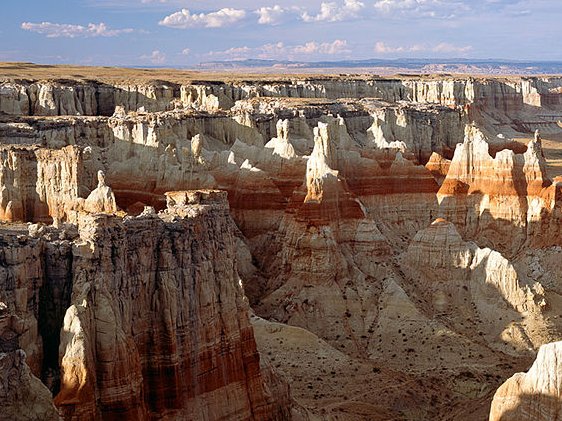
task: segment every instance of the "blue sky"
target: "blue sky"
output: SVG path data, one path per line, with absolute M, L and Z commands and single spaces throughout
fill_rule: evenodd
M 562 0 L 310 0 L 306 2 L 290 0 L 220 0 L 214 1 L 192 0 L 4 0 L 0 17 L 0 61 L 30 61 L 40 63 L 69 63 L 89 65 L 183 66 L 207 61 L 252 58 L 306 60 L 328 60 L 407 57 L 430 58 L 497 58 L 535 60 L 562 60 Z

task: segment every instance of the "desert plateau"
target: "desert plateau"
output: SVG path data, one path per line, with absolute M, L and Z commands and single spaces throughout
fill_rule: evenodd
M 0 421 L 562 421 L 562 24 L 562 2 L 549 0 L 177 0 L 32 0 L 3 2 L 0 17 Z
M 0 66 L 0 408 L 2 419 L 25 420 L 487 420 L 558 420 L 562 413 L 562 122 L 562 77 L 303 75 L 282 76 L 76 67 L 5 63 Z

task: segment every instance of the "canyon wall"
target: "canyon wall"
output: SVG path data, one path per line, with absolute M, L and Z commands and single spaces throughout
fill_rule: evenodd
M 248 314 L 249 308 L 243 293 L 235 262 L 235 241 L 225 193 L 206 191 L 186 193 L 183 201 L 176 200 L 166 212 L 158 216 L 152 210 L 136 218 L 125 219 L 102 213 L 80 213 L 76 229 L 65 225 L 58 229 L 34 226 L 32 232 L 11 235 L 3 249 L 7 254 L 4 266 L 6 285 L 2 299 L 14 315 L 21 337 L 13 344 L 16 368 L 23 363 L 24 348 L 32 371 L 58 392 L 54 400 L 64 419 L 151 419 L 155 417 L 190 419 L 286 419 L 290 411 L 290 397 L 273 394 L 265 380 L 276 377 L 262 370 Z M 39 381 L 24 368 L 21 377 L 29 389 Z M 44 404 L 49 404 L 49 390 L 33 395 Z M 9 340 L 9 332 L 3 331 L 2 340 Z M 27 396 L 19 395 L 19 401 L 26 402 Z M 55 339 L 60 329 L 60 340 Z
M 526 370 L 542 345 L 562 339 L 560 263 L 561 253 L 562 182 L 549 176 L 553 141 L 546 136 L 561 134 L 555 116 L 562 117 L 561 78 L 515 78 L 509 79 L 321 77 L 279 81 L 156 82 L 123 84 L 85 81 L 13 81 L 0 85 L 0 215 L 5 233 L 5 304 L 22 322 L 11 352 L 25 352 L 29 369 L 56 393 L 54 402 L 64 419 L 373 419 L 485 419 L 496 388 L 516 371 Z M 356 374 L 365 381 L 364 391 L 357 390 Z
M 562 343 L 558 342 L 545 345 L 539 350 L 536 360 L 527 373 L 518 373 L 506 381 L 498 390 L 494 396 L 489 421 L 495 421 L 499 420 L 506 421 L 523 421 L 527 420 L 546 421 L 559 421 L 562 416 L 562 398 L 561 393 L 562 371 Z
M 241 81 L 227 82 L 217 81 L 201 82 L 179 85 L 175 83 L 161 81 L 142 84 L 104 83 L 93 81 L 78 83 L 70 80 L 25 82 L 17 81 L 2 84 L 0 91 L 0 112 L 11 115 L 27 115 L 44 116 L 77 115 L 91 116 L 112 114 L 115 106 L 122 106 L 128 111 L 137 111 L 142 108 L 149 112 L 164 111 L 180 106 L 206 109 L 212 111 L 231 108 L 236 101 L 258 97 L 295 98 L 378 98 L 389 102 L 406 101 L 418 103 L 434 103 L 450 106 L 474 105 L 481 108 L 517 111 L 526 106 L 551 108 L 562 106 L 557 89 L 562 86 L 562 79 L 555 77 L 531 77 L 511 80 L 507 79 L 453 78 L 430 80 L 411 78 L 405 79 L 357 78 L 318 78 L 281 81 L 257 81 L 252 83 Z

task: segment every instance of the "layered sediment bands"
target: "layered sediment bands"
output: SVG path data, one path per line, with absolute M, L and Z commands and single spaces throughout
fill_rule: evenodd
M 36 81 L 31 83 L 13 82 L 3 82 L 0 91 L 0 112 L 11 115 L 111 115 L 115 106 L 123 106 L 126 110 L 136 111 L 142 108 L 150 112 L 170 110 L 178 106 L 214 111 L 232 107 L 237 100 L 260 97 L 319 98 L 335 99 L 342 98 L 379 98 L 389 102 L 408 101 L 419 103 L 432 103 L 455 107 L 474 104 L 477 109 L 495 109 L 506 112 L 517 112 L 526 106 L 539 107 L 558 107 L 562 105 L 557 90 L 562 84 L 562 78 L 528 78 L 516 80 L 486 79 L 465 79 L 427 80 L 412 78 L 404 80 L 394 79 L 360 79 L 311 78 L 277 82 L 257 82 L 250 84 L 242 82 L 218 82 L 214 83 L 193 81 L 182 85 L 164 82 L 150 82 L 143 84 L 106 83 L 64 80 L 52 82 Z
M 264 385 L 252 331 L 234 260 L 235 249 L 225 196 L 211 192 L 188 207 L 177 202 L 162 219 L 151 215 L 123 221 L 105 216 L 85 216 L 79 221 L 80 241 L 74 243 L 73 284 L 72 303 L 66 314 L 61 335 L 61 390 L 55 400 L 67 419 L 104 419 L 115 417 L 130 419 L 147 419 L 151 416 L 171 416 L 186 419 L 280 419 L 286 410 L 277 404 Z
M 0 220 L 11 222 L 21 222 L 25 221 L 44 222 L 66 219 L 74 202 L 79 196 L 79 192 L 85 189 L 83 176 L 89 172 L 82 163 L 83 154 L 81 150 L 72 146 L 65 147 L 61 149 L 46 149 L 35 147 L 19 147 L 3 147 L 0 151 L 0 182 L 2 186 L 0 193 Z
M 529 238 L 529 231 L 534 229 L 535 221 L 548 220 L 551 212 L 556 207 L 555 192 L 556 188 L 546 174 L 546 165 L 539 137 L 530 142 L 525 153 L 517 154 L 508 149 L 498 152 L 494 158 L 489 153 L 489 146 L 482 134 L 473 128 L 468 127 L 464 143 L 458 145 L 446 177 L 437 195 L 439 201 L 441 216 L 455 224 L 467 238 L 478 239 L 479 244 L 490 245 L 494 248 L 512 253 L 518 250 Z M 558 238 L 558 232 L 542 234 L 552 238 Z
M 0 111 L 6 114 L 17 115 L 52 116 L 77 115 L 93 116 L 100 115 L 111 115 L 117 105 L 133 111 L 143 108 L 149 111 L 163 111 L 169 109 L 173 109 L 172 100 L 179 96 L 179 88 L 165 84 L 129 85 L 108 85 L 100 83 L 87 83 L 75 81 L 58 81 L 56 82 L 37 82 L 28 84 L 18 83 L 11 83 L 3 84 L 0 93 Z
M 358 197 L 365 208 L 368 216 L 377 221 L 383 233 L 395 247 L 402 248 L 417 231 L 427 226 L 435 216 L 437 209 L 437 203 L 435 195 L 439 188 L 431 173 L 424 167 L 404 158 L 401 152 L 387 151 L 385 158 L 374 159 L 364 158 L 347 161 L 342 171 L 351 189 Z
M 392 79 L 352 76 L 247 81 L 234 78 L 227 81 L 17 82 L 3 84 L 0 99 L 0 218 L 5 221 L 0 259 L 4 286 L 0 292 L 15 321 L 2 341 L 26 352 L 30 369 L 48 385 L 66 419 L 273 419 L 303 418 L 468 420 L 487 418 L 494 391 L 511 375 L 528 367 L 540 345 L 562 339 L 560 267 L 561 255 L 562 183 L 546 177 L 555 162 L 545 162 L 539 135 L 529 142 L 531 125 L 545 126 L 545 154 L 550 158 L 562 111 L 559 78 L 498 79 L 413 77 Z M 257 317 L 261 359 L 257 353 L 241 283 Z M 45 221 L 54 225 L 19 225 L 15 222 Z M 306 408 L 295 411 L 292 399 Z M 288 391 L 285 374 L 294 386 Z
M 559 421 L 562 417 L 562 397 L 561 393 L 562 383 L 562 342 L 548 344 L 541 347 L 535 361 L 527 373 L 518 373 L 506 381 L 497 391 L 493 399 L 489 421 L 525 421 L 529 420 L 538 421 Z
M 47 390 L 24 363 L 26 353 L 29 366 L 57 394 L 54 400 L 64 419 L 126 419 L 137 420 L 166 417 L 186 419 L 288 419 L 291 405 L 287 387 L 267 366 L 263 375 L 248 314 L 249 309 L 236 268 L 236 242 L 225 192 L 172 192 L 168 197 L 169 210 L 159 216 L 148 210 L 136 218 L 123 219 L 102 213 L 79 213 L 77 230 L 72 224 L 57 228 L 34 225 L 3 233 L 1 292 L 0 342 L 3 365 L 8 372 L 5 393 L 10 393 L 2 403 L 10 415 L 20 408 L 23 419 L 59 419 Z M 34 405 L 23 410 L 23 403 Z
M 380 108 L 373 113 L 373 124 L 367 131 L 366 145 L 379 149 L 394 149 L 413 154 L 418 163 L 425 164 L 429 159 L 432 153 L 436 152 L 444 156 L 452 157 L 453 152 L 459 138 L 461 138 L 467 121 L 467 116 L 462 110 L 443 107 L 402 105 L 398 107 L 388 107 Z
M 362 111 L 356 116 L 352 113 L 345 118 L 335 118 L 321 114 L 310 119 L 298 117 L 292 120 L 276 120 L 278 136 L 266 143 L 262 135 L 254 125 L 255 116 L 241 124 L 232 116 L 195 116 L 189 113 L 168 113 L 152 115 L 120 114 L 108 119 L 53 123 L 53 128 L 45 121 L 34 131 L 37 141 L 44 136 L 47 144 L 58 145 L 61 140 L 82 146 L 81 152 L 76 154 L 79 190 L 64 197 L 86 197 L 92 189 L 91 175 L 103 168 L 115 193 L 118 206 L 125 210 L 134 205 L 151 205 L 161 209 L 163 202 L 163 192 L 185 188 L 222 188 L 229 191 L 229 199 L 236 219 L 246 234 L 251 237 L 276 228 L 279 217 L 257 218 L 265 223 L 262 227 L 252 226 L 244 220 L 256 220 L 256 213 L 266 209 L 284 211 L 295 191 L 301 185 L 306 169 L 306 155 L 312 152 L 313 139 L 302 136 L 313 136 L 311 124 L 328 124 L 323 135 L 326 145 L 342 143 L 342 151 L 334 155 L 334 165 L 350 183 L 347 188 L 354 194 L 360 195 L 363 188 L 354 180 L 353 167 L 359 161 L 356 154 L 361 152 L 361 144 L 351 138 L 346 123 L 355 124 L 357 119 L 364 119 L 366 114 Z M 399 185 L 404 173 L 393 179 L 394 167 L 381 173 L 378 182 L 370 180 L 371 191 L 376 190 L 383 194 L 389 181 Z M 391 149 L 381 146 L 365 151 L 366 156 L 391 162 L 395 155 Z M 37 206 L 58 211 L 57 217 L 64 219 L 67 210 L 57 208 L 57 204 L 49 205 L 43 195 L 33 198 Z M 404 154 L 414 159 L 415 151 L 406 146 Z M 364 165 L 378 167 L 376 160 L 370 159 Z M 197 154 L 193 148 L 195 137 L 198 143 Z M 73 180 L 67 180 L 69 185 L 75 184 Z

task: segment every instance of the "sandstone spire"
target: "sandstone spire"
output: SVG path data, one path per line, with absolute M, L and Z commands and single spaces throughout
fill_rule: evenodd
M 105 173 L 100 169 L 97 174 L 98 184 L 97 188 L 93 190 L 85 201 L 84 206 L 84 211 L 92 213 L 113 213 L 117 212 L 117 207 L 115 197 L 112 190 L 105 182 Z

